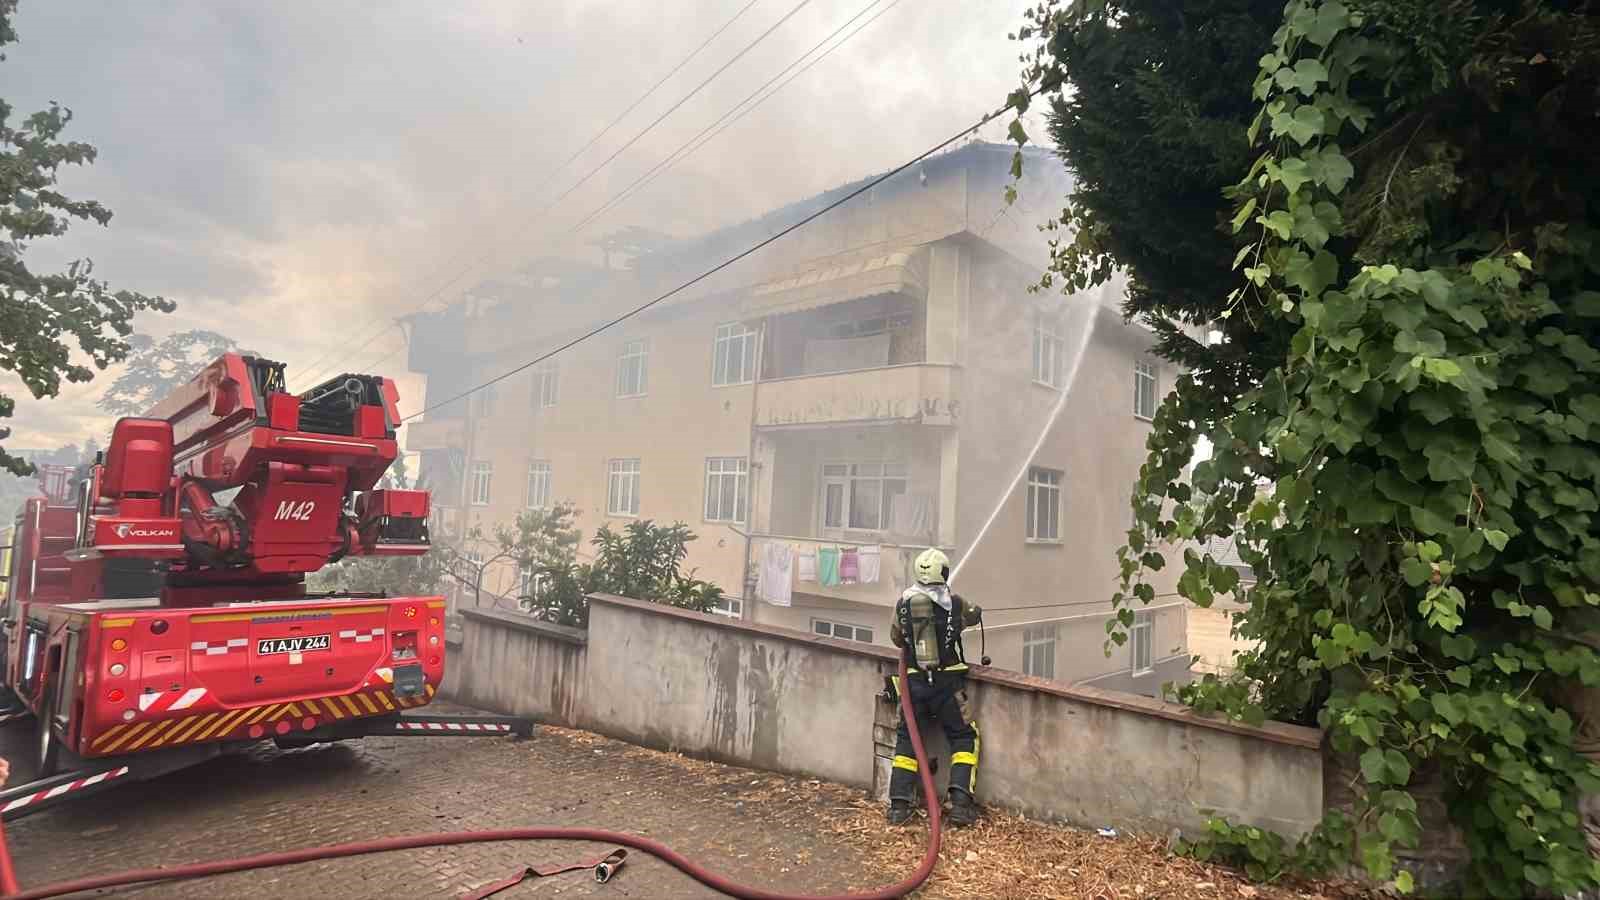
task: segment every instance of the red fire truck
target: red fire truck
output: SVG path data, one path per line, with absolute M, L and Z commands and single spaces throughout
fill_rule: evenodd
M 528 734 L 531 722 L 513 717 L 421 715 L 443 679 L 446 647 L 443 597 L 306 593 L 305 575 L 349 555 L 417 555 L 429 550 L 427 492 L 376 487 L 397 453 L 398 395 L 392 381 L 371 375 L 341 375 L 298 395 L 286 392 L 283 363 L 227 353 L 143 417 L 119 419 L 99 461 L 79 468 L 40 466 L 41 496 L 26 501 L 12 529 L 5 586 L 3 683 L 13 695 L 11 717 L 34 723 L 36 780 L 0 792 L 0 815 L 10 818 L 126 780 L 153 777 L 250 743 L 270 739 L 287 746 L 381 734 Z

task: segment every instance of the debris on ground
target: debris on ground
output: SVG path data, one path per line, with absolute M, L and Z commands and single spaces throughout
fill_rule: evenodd
M 1109 827 L 1084 830 L 989 809 L 975 827 L 945 829 L 940 862 L 928 884 L 912 896 L 918 900 L 982 897 L 986 900 L 1245 900 L 1367 900 L 1381 896 L 1351 882 L 1284 880 L 1270 884 L 1254 884 L 1239 870 L 1180 857 L 1170 852 L 1171 835 L 1137 835 Z M 627 758 L 678 768 L 701 784 L 706 802 L 735 795 L 747 801 L 792 809 L 796 820 L 824 819 L 824 827 L 874 862 L 853 889 L 872 888 L 907 875 L 922 857 L 926 835 L 926 820 L 919 815 L 910 826 L 888 827 L 882 804 L 866 799 L 861 791 L 811 779 L 741 769 L 684 755 L 623 744 L 586 732 L 541 724 L 541 731 L 586 746 L 605 745 Z
M 1203 863 L 1169 853 L 1165 836 L 1122 833 L 1107 838 L 1094 831 L 1045 823 L 990 809 L 972 828 L 945 828 L 940 861 L 927 885 L 912 896 L 922 900 L 981 897 L 997 900 L 1159 900 L 1365 900 L 1379 896 L 1353 883 L 1286 880 L 1271 884 L 1253 884 L 1240 872 L 1215 864 Z M 875 872 L 904 872 L 921 859 L 926 839 L 926 819 L 919 816 L 910 827 L 891 828 L 885 824 L 881 804 L 861 800 L 853 813 L 843 816 L 835 831 L 863 848 L 876 860 Z

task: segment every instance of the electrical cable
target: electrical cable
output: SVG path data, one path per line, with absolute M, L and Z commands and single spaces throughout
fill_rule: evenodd
M 797 66 L 883 0 L 873 0 L 860 11 L 725 113 L 659 163 L 572 227 L 571 232 L 576 232 L 610 209 L 634 195 L 636 188 L 641 188 L 672 167 L 690 156 L 785 87 L 816 64 L 824 59 L 902 1 L 894 0 L 845 37 L 797 71 L 771 92 L 752 103 L 750 101 Z M 740 110 L 747 103 L 751 104 Z
M 401 423 L 408 422 L 425 414 L 461 400 L 530 368 L 659 304 L 771 244 L 838 207 L 885 182 L 1011 110 L 1015 104 L 1008 103 L 908 161 L 873 179 L 753 245 L 693 277 L 674 288 L 612 319 L 549 351 L 465 391 L 402 418 Z M 1029 99 L 1048 89 L 1052 85 L 1043 85 L 1028 92 Z
M 1035 605 L 997 607 L 983 606 L 984 612 L 999 611 L 1045 609 L 1063 607 L 1094 605 L 1110 606 L 1110 600 L 1097 600 L 1095 601 L 1067 601 L 1059 603 Z M 1176 592 L 1156 594 L 1153 599 L 1161 599 L 1182 595 Z
M 681 106 L 696 95 L 752 49 L 763 41 L 812 1 L 802 0 L 797 6 L 747 45 L 605 160 L 590 170 L 562 193 L 526 217 L 523 223 L 531 223 L 548 212 L 651 131 Z M 494 255 L 498 248 L 492 247 L 479 255 L 424 297 L 410 312 L 419 311 L 458 280 Z M 305 371 L 323 375 L 328 363 L 358 353 L 387 331 L 387 326 L 375 332 L 353 350 L 341 348 L 331 350 L 320 357 L 321 362 L 306 366 Z M 709 38 L 635 102 L 628 111 L 633 109 L 747 11 L 757 0 L 751 0 Z M 547 177 L 552 177 L 584 151 L 580 150 Z M 601 134 L 610 129 L 623 117 L 619 115 Z M 600 135 L 596 135 L 583 149 L 599 140 Z M 379 322 L 388 317 L 379 317 Z M 314 379 L 307 377 L 314 384 Z
M 701 866 L 658 841 L 634 834 L 590 828 L 532 827 L 401 836 L 167 867 L 139 869 L 60 882 L 16 893 L 0 886 L 1 896 L 19 900 L 35 900 L 140 883 L 184 880 L 249 870 L 390 851 L 497 841 L 546 840 L 588 841 L 627 846 L 655 856 L 712 889 L 734 897 L 750 900 L 888 900 L 905 896 L 922 884 L 931 874 L 940 855 L 942 814 L 909 691 L 898 691 L 899 702 L 916 758 L 928 820 L 928 841 L 922 858 L 910 875 L 899 882 L 862 893 L 816 896 L 774 892 L 738 884 Z M 10 858 L 0 830 L 0 885 L 15 884 Z M 902 654 L 898 668 L 901 685 L 907 682 L 907 666 Z
M 894 0 L 831 47 L 796 71 L 774 89 L 754 102 L 749 102 L 842 32 L 883 0 L 873 0 L 861 10 L 722 115 L 651 168 L 568 229 L 566 235 L 573 235 L 606 212 L 635 195 L 658 177 L 693 154 L 833 52 L 847 43 L 863 30 L 902 1 Z M 403 348 L 381 352 L 357 371 L 372 371 L 380 364 L 404 352 Z

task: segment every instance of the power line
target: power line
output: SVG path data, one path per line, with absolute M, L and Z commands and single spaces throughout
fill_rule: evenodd
M 552 350 L 465 391 L 401 419 L 403 423 L 460 400 L 500 382 L 609 329 L 661 303 L 784 237 L 825 214 L 881 184 L 998 118 L 1013 108 L 1014 103 L 1008 103 L 915 157 L 884 174 L 868 181 L 861 186 L 674 288 L 600 325 Z M 1030 99 L 1054 84 L 1046 84 L 1034 89 L 1027 95 Z
M 1110 599 L 1105 600 L 1085 601 L 1071 601 L 1049 604 L 998 607 L 988 606 L 982 606 L 984 612 L 1022 610 L 1048 609 L 1064 607 L 1091 606 L 1101 606 L 1110 607 Z M 1156 594 L 1153 599 L 1160 599 L 1181 596 L 1178 592 Z
M 531 222 L 549 211 L 646 135 L 809 4 L 812 0 L 802 0 L 774 24 L 746 45 L 720 67 L 599 164 L 591 169 L 559 195 L 526 217 L 524 224 Z M 498 248 L 493 247 L 476 257 L 423 298 L 410 312 L 418 311 L 479 265 L 493 257 Z M 759 0 L 751 0 L 709 38 L 629 107 L 629 112 L 656 90 Z M 386 326 L 374 332 L 353 350 L 334 349 L 319 358 L 319 362 L 306 366 L 306 371 L 324 374 L 321 370 L 336 359 L 359 352 L 389 330 Z M 601 137 L 597 135 L 553 172 L 552 176 L 563 169 Z M 601 135 L 615 126 L 623 116 L 619 116 L 602 131 Z
M 820 55 L 808 62 L 776 88 L 749 106 L 744 105 L 765 90 L 884 0 L 873 0 L 857 13 L 750 94 L 652 168 L 571 227 L 567 233 L 574 234 L 604 213 L 637 193 L 635 189 L 653 180 L 676 163 L 681 162 L 781 90 L 901 2 L 894 0 Z M 397 350 L 380 352 L 359 371 L 370 371 L 381 362 L 397 356 L 404 351 L 403 347 Z
M 711 43 L 731 26 L 760 0 L 751 0 L 735 14 L 649 89 L 618 115 L 607 125 L 561 164 L 557 171 L 563 169 L 597 143 L 627 116 L 653 94 Z
M 739 109 L 808 57 L 883 0 L 874 0 L 858 13 L 723 115 L 621 191 L 577 223 L 572 230 L 577 231 L 636 193 L 634 189 L 643 186 L 678 163 L 686 159 L 807 71 L 899 4 L 900 0 L 895 0 L 879 11 L 844 38 L 798 70 L 775 89 L 743 109 Z

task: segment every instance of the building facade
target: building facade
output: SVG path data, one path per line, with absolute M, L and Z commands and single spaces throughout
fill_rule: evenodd
M 849 201 L 716 275 L 406 428 L 407 449 L 419 452 L 444 534 L 510 520 L 523 508 L 570 502 L 585 535 L 638 518 L 689 524 L 697 534 L 686 565 L 727 591 L 723 614 L 847 640 L 887 643 L 892 605 L 910 581 L 911 560 L 930 545 L 943 549 L 956 565 L 955 589 L 986 608 L 985 630 L 967 635 L 968 657 L 1040 676 L 1150 694 L 1189 673 L 1186 610 L 1168 581 L 1157 585 L 1157 601 L 1139 613 L 1129 643 L 1107 657 L 1105 624 L 1118 573 L 1115 555 L 1131 522 L 1130 498 L 1154 411 L 1172 380 L 1152 351 L 1153 334 L 1119 315 L 1120 283 L 1069 297 L 1030 291 L 1049 255 L 1033 209 L 1049 209 L 1071 186 L 1057 159 L 1031 154 L 1017 205 L 1004 204 L 1012 148 L 976 143 L 934 159 Z M 550 353 L 856 189 L 858 182 L 693 241 L 675 242 L 618 270 L 545 260 L 411 325 L 411 366 L 427 378 L 430 405 Z M 489 575 L 490 590 L 515 596 L 518 574 L 509 568 Z

